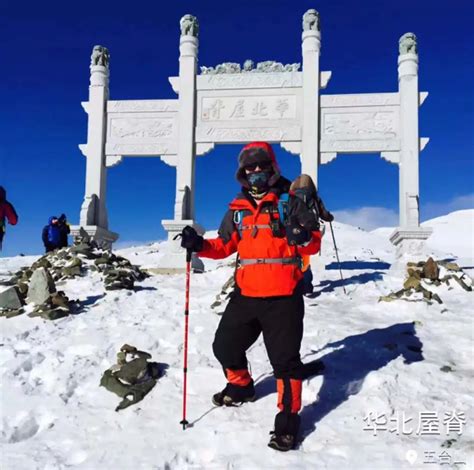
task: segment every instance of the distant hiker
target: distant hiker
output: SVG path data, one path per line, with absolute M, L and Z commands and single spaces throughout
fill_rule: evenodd
M 272 147 L 267 142 L 253 142 L 244 147 L 238 158 L 239 166 L 236 177 L 242 187 L 242 192 L 231 202 L 218 231 L 218 238 L 205 240 L 189 225 L 182 230 L 182 246 L 202 257 L 222 259 L 238 251 L 236 275 L 236 286 L 217 329 L 213 345 L 214 354 L 221 364 L 227 379 L 227 386 L 211 399 L 216 406 L 229 406 L 255 400 L 254 383 L 247 366 L 246 352 L 262 332 L 269 358 L 277 381 L 278 403 L 279 412 L 276 416 L 272 435 L 268 445 L 276 450 L 287 451 L 294 447 L 300 423 L 298 412 L 301 408 L 302 368 L 300 349 L 303 332 L 304 305 L 303 296 L 303 276 L 300 257 L 318 253 L 321 242 L 318 221 L 314 214 L 299 197 L 287 197 L 291 182 L 281 176 Z M 286 212 L 282 225 L 282 209 Z M 286 198 L 287 203 L 283 209 L 282 203 Z
M 48 223 L 43 229 L 42 234 L 42 239 L 45 247 L 46 253 L 53 251 L 60 247 L 61 239 L 61 233 L 59 225 L 59 219 L 55 216 L 50 216 Z
M 59 218 L 58 219 L 58 225 L 60 232 L 60 239 L 59 248 L 67 247 L 68 245 L 68 235 L 70 232 L 70 226 L 68 222 L 65 214 L 61 214 Z
M 335 219 L 332 214 L 325 208 L 324 204 L 317 191 L 315 184 L 309 175 L 302 174 L 294 180 L 290 187 L 290 194 L 300 198 L 314 214 L 316 218 L 324 221 L 331 222 Z M 313 279 L 313 274 L 311 269 L 310 258 L 309 254 L 302 256 L 302 271 L 304 275 L 304 294 L 307 295 L 313 293 L 314 288 L 312 283 Z
M 0 186 L 0 252 L 2 249 L 2 245 L 4 237 L 6 230 L 6 219 L 10 225 L 16 225 L 18 221 L 18 216 L 12 204 L 7 201 L 5 188 L 2 186 Z

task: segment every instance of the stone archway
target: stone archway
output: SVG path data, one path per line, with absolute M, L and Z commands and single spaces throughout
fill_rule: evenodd
M 85 198 L 81 210 L 80 225 L 97 238 L 112 242 L 118 235 L 108 231 L 105 195 L 107 168 L 119 164 L 124 156 L 157 156 L 176 169 L 176 188 L 173 220 L 162 220 L 173 248 L 163 263 L 173 269 L 183 266 L 183 258 L 178 244 L 173 245 L 172 239 L 186 225 L 197 225 L 194 208 L 195 158 L 213 149 L 216 144 L 243 144 L 256 139 L 280 144 L 284 149 L 300 157 L 302 172 L 311 175 L 317 185 L 319 164 L 329 163 L 340 153 L 381 153 L 382 158 L 399 166 L 399 187 L 400 225 L 390 239 L 403 251 L 413 240 L 424 241 L 431 232 L 419 226 L 419 154 L 429 139 L 419 139 L 418 122 L 418 109 L 428 94 L 418 92 L 418 59 L 416 37 L 411 33 L 404 34 L 399 41 L 398 73 L 399 91 L 392 93 L 322 95 L 319 90 L 326 88 L 332 73 L 320 71 L 319 62 L 321 39 L 319 15 L 315 10 L 308 10 L 303 16 L 302 47 L 302 71 L 299 64 L 283 64 L 269 60 L 255 64 L 249 60 L 242 65 L 228 62 L 212 67 L 201 67 L 201 74 L 197 68 L 199 25 L 195 17 L 186 14 L 181 20 L 179 76 L 169 78 L 172 88 L 178 95 L 178 99 L 112 101 L 108 99 L 109 79 L 109 56 L 106 47 L 95 46 L 91 59 L 91 76 L 88 102 L 82 104 L 89 117 L 87 144 L 79 146 L 87 159 Z

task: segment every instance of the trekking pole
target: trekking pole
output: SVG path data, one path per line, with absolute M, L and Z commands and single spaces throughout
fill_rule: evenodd
M 180 424 L 182 424 L 184 431 L 189 423 L 186 419 L 186 408 L 187 386 L 187 366 L 188 344 L 189 315 L 189 307 L 190 285 L 190 277 L 191 267 L 192 251 L 188 249 L 186 253 L 186 284 L 185 305 L 185 309 L 184 313 L 185 317 L 184 345 L 183 372 L 183 418 Z
M 332 236 L 333 241 L 335 249 L 336 256 L 338 264 L 340 275 L 342 283 L 343 290 L 346 295 L 347 295 L 344 284 L 344 279 L 342 273 L 341 266 L 339 258 L 338 251 L 335 238 L 333 229 L 332 224 L 332 222 L 329 222 Z

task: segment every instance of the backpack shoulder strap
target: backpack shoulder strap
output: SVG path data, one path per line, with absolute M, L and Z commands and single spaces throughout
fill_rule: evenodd
M 243 228 L 242 230 L 243 225 L 243 221 L 244 217 L 252 213 L 250 212 L 252 211 L 245 209 L 242 209 L 238 210 L 234 210 L 233 219 L 233 221 L 236 227 L 239 234 L 240 239 L 242 238 L 242 234 Z
M 279 214 L 280 222 L 284 225 L 287 219 L 288 214 L 289 194 L 290 193 L 283 193 L 282 195 L 281 193 L 278 203 L 278 210 Z

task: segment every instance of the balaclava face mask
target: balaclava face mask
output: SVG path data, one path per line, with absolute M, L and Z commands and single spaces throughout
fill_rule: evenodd
M 269 171 L 257 171 L 259 172 L 254 172 L 247 175 L 247 180 L 249 183 L 251 192 L 259 193 L 268 191 L 269 185 L 268 187 L 269 180 L 271 175 Z

